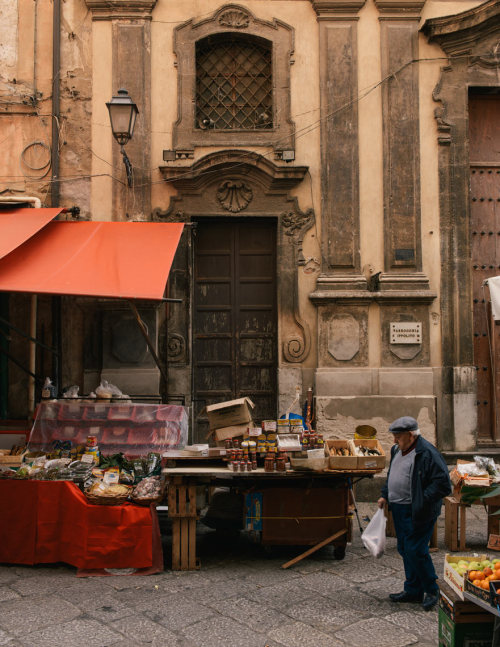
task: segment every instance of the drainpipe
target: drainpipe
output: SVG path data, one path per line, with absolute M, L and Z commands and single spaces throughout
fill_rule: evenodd
M 51 188 L 51 202 L 53 207 L 58 207 L 60 199 L 59 170 L 59 135 L 60 113 L 60 40 L 61 18 L 61 0 L 53 0 L 53 51 L 52 84 L 52 133 L 51 156 L 52 181 Z M 58 351 L 58 355 L 53 354 L 52 367 L 52 379 L 57 391 L 60 390 L 62 356 L 61 325 L 61 296 L 52 296 L 52 346 Z

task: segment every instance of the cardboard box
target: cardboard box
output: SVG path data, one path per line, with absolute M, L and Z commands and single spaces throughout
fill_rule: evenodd
M 357 469 L 363 470 L 378 469 L 384 469 L 386 461 L 386 457 L 381 445 L 377 439 L 354 439 L 353 442 L 355 447 L 366 447 L 372 449 L 377 449 L 380 453 L 380 455 L 361 456 L 357 456 Z
M 342 469 L 348 470 L 357 469 L 357 463 L 358 457 L 354 456 L 339 456 L 332 453 L 332 449 L 348 449 L 348 441 L 341 439 L 327 439 L 325 442 L 325 452 L 329 459 L 328 464 L 329 469 L 343 470 Z
M 469 561 L 471 561 L 471 555 L 449 554 L 449 553 L 445 555 L 444 568 L 444 572 L 443 574 L 445 582 L 454 590 L 461 600 L 464 600 L 463 592 L 464 590 L 464 577 L 459 574 L 456 570 L 451 567 L 451 563 L 456 563 L 462 559 Z M 480 562 L 487 559 L 487 555 L 484 554 L 480 555 L 474 556 L 474 560 Z
M 225 428 L 252 422 L 252 410 L 255 406 L 249 398 L 246 397 L 238 399 L 219 403 L 207 406 L 205 410 L 208 418 L 210 430 L 218 430 Z
M 478 622 L 456 623 L 446 615 L 441 606 L 438 610 L 438 637 L 439 645 L 445 647 L 485 647 L 491 647 L 493 634 L 493 623 Z
M 237 425 L 230 426 L 221 428 L 215 430 L 214 435 L 217 442 L 223 444 L 226 439 L 247 436 L 249 427 L 248 422 L 247 424 Z

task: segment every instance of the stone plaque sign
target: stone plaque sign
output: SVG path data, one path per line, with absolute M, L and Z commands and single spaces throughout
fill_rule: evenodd
M 390 322 L 390 344 L 421 344 L 422 340 L 422 322 Z

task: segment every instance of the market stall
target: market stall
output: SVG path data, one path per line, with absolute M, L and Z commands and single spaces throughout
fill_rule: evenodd
M 84 569 L 119 567 L 151 568 L 160 562 L 161 549 L 155 508 L 147 505 L 163 494 L 160 470 L 161 453 L 168 447 L 182 446 L 187 437 L 187 415 L 183 407 L 150 409 L 124 400 L 114 407 L 115 392 L 101 398 L 43 402 L 39 408 L 26 452 L 22 447 L 0 450 L 0 512 L 5 535 L 0 538 L 3 562 L 38 563 L 62 560 Z M 0 291 L 32 293 L 30 335 L 24 335 L 30 344 L 32 360 L 27 370 L 2 348 L 4 354 L 29 374 L 27 400 L 32 414 L 35 401 L 36 362 L 35 345 L 41 343 L 36 337 L 36 294 L 42 294 L 127 299 L 152 356 L 163 376 L 165 372 L 133 300 L 138 299 L 164 301 L 165 286 L 184 225 L 177 223 L 58 221 L 53 220 L 64 209 L 32 209 L 14 208 L 0 215 Z M 59 374 L 61 356 L 49 348 L 54 354 Z M 3 325 L 16 329 L 8 320 Z
M 172 550 L 172 566 L 174 570 L 191 570 L 199 567 L 196 549 L 196 527 L 200 514 L 197 496 L 201 490 L 210 493 L 215 488 L 223 488 L 238 495 L 243 503 L 241 511 L 241 528 L 254 534 L 263 545 L 288 545 L 310 547 L 282 567 L 287 568 L 327 544 L 333 545 L 335 558 L 343 558 L 350 533 L 353 500 L 352 479 L 368 477 L 385 469 L 385 455 L 376 438 L 324 440 L 303 416 L 288 414 L 278 420 L 264 420 L 257 424 L 252 420 L 252 403 L 249 397 L 208 406 L 206 412 L 216 446 L 202 445 L 189 446 L 180 451 L 167 451 L 164 456 L 167 464 L 163 472 L 169 482 L 168 508 L 173 527 Z
M 63 561 L 84 570 L 122 568 L 161 570 L 163 565 L 158 522 L 155 505 L 164 497 L 164 482 L 161 473 L 161 455 L 166 449 L 183 447 L 187 440 L 188 418 L 185 408 L 177 405 L 159 405 L 121 401 L 117 402 L 68 399 L 42 402 L 39 407 L 27 447 L 20 453 L 0 455 L 0 514 L 3 522 L 0 531 L 0 562 L 32 564 Z

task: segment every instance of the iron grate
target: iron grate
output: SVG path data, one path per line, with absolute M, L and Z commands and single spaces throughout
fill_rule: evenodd
M 225 130 L 231 129 L 252 130 L 271 129 L 273 125 L 272 112 L 272 48 L 260 40 L 229 35 L 222 35 L 221 37 L 204 39 L 197 45 L 196 58 L 196 127 L 202 129 Z

